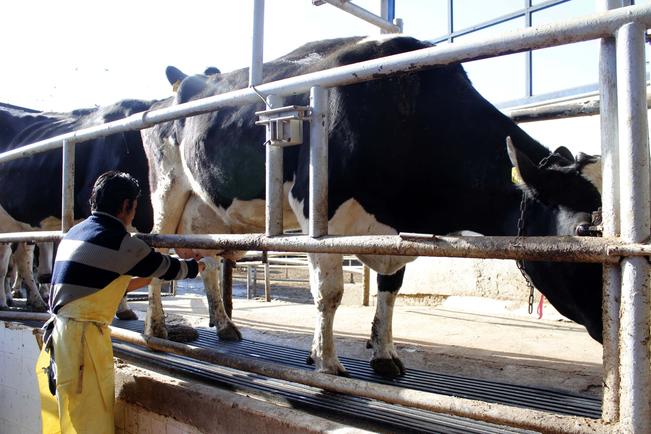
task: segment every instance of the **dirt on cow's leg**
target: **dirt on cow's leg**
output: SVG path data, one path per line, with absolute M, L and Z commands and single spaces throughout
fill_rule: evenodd
M 220 339 L 230 341 L 238 341 L 242 339 L 241 332 L 227 315 L 224 307 L 219 279 L 220 269 L 206 270 L 201 274 L 208 302 L 211 326 L 214 325 L 217 330 L 217 334 Z
M 165 324 L 165 320 L 161 297 L 161 281 L 157 279 L 153 279 L 149 286 L 149 300 L 144 330 L 146 335 L 166 339 L 168 338 L 167 331 Z
M 343 295 L 343 283 L 342 256 L 333 254 L 309 254 L 311 290 L 318 312 L 311 353 L 307 360 L 308 364 L 315 363 L 315 369 L 319 372 L 343 376 L 348 376 L 347 371 L 337 358 L 333 332 L 334 315 Z

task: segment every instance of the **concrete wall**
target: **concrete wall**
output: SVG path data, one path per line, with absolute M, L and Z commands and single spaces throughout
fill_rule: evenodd
M 35 366 L 39 351 L 36 339 L 31 328 L 13 323 L 0 321 L 0 431 L 4 434 L 29 434 L 41 432 L 40 402 L 35 372 Z
M 490 298 L 502 300 L 528 301 L 529 290 L 524 279 L 512 260 L 482 260 L 458 258 L 433 258 L 421 257 L 407 265 L 405 276 L 397 303 L 436 304 L 439 299 L 451 296 L 473 296 Z M 371 294 L 377 294 L 376 273 L 371 272 Z

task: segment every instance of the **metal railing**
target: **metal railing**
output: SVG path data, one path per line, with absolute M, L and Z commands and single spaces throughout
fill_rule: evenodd
M 587 240 L 571 237 L 523 238 L 517 240 L 507 237 L 412 237 L 406 236 L 328 237 L 323 226 L 325 209 L 316 210 L 319 200 L 310 206 L 312 216 L 321 216 L 310 224 L 310 236 L 278 236 L 283 230 L 278 225 L 280 203 L 277 198 L 269 201 L 268 216 L 274 216 L 275 223 L 268 219 L 266 235 L 139 235 L 155 247 L 176 246 L 244 250 L 265 250 L 443 256 L 507 258 L 511 259 L 585 261 L 606 263 L 605 292 L 611 296 L 605 299 L 605 377 L 604 422 L 619 422 L 618 429 L 627 432 L 644 432 L 651 424 L 649 366 L 649 326 L 648 263 L 649 247 L 642 244 L 649 234 L 649 157 L 644 72 L 644 51 L 645 29 L 651 27 L 651 6 L 633 6 L 558 23 L 516 31 L 478 41 L 424 49 L 294 77 L 214 96 L 168 108 L 140 113 L 118 121 L 54 137 L 0 155 L 0 163 L 37 153 L 115 133 L 146 128 L 155 124 L 215 110 L 225 105 L 253 103 L 259 100 L 258 92 L 265 95 L 273 108 L 276 98 L 312 91 L 312 110 L 318 114 L 324 88 L 346 85 L 408 71 L 412 72 L 438 65 L 473 60 L 593 39 L 604 39 L 602 51 L 602 109 L 603 129 L 608 132 L 602 141 L 604 165 L 604 222 L 607 238 Z M 61 238 L 62 233 L 26 233 L 0 235 L 0 242 L 25 239 L 50 240 Z M 278 166 L 272 163 L 267 188 L 278 191 L 279 176 Z M 311 174 L 311 189 L 323 188 L 326 171 Z M 618 185 L 617 142 L 621 153 L 621 195 Z M 618 234 L 618 197 L 621 198 L 621 239 L 615 238 Z M 621 280 L 621 325 L 617 323 L 620 309 L 616 301 Z M 619 357 L 617 357 L 618 330 L 623 330 Z M 327 153 L 313 145 L 314 158 Z M 64 175 L 64 191 L 72 183 L 71 177 Z M 620 281 L 617 263 L 624 256 Z M 315 135 L 310 140 L 323 145 L 323 138 Z M 513 408 L 511 421 L 522 421 Z M 613 134 L 618 123 L 620 136 Z M 559 426 L 566 426 L 558 416 Z M 70 166 L 63 173 L 70 175 Z M 615 94 L 615 77 L 618 86 Z

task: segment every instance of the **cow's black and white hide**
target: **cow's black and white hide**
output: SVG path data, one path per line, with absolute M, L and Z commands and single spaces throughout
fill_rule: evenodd
M 516 235 L 521 195 L 527 196 L 525 235 L 574 235 L 576 226 L 590 221 L 590 213 L 600 206 L 599 184 L 591 178 L 596 160 L 577 160 L 561 150 L 541 164 L 551 153 L 490 104 L 473 87 L 460 64 L 452 64 L 329 90 L 328 146 L 329 234 L 395 234 L 402 232 L 445 234 L 467 230 L 486 235 Z M 161 207 L 166 203 L 184 203 L 190 196 L 206 204 L 219 218 L 222 233 L 263 232 L 265 137 L 264 129 L 255 125 L 255 111 L 265 109 L 262 103 L 243 106 L 226 106 L 215 112 L 159 125 L 143 132 L 143 141 L 149 160 L 156 229 L 170 233 L 177 227 L 182 214 Z M 586 327 L 591 336 L 601 341 L 601 265 L 526 261 L 525 268 L 536 286 L 560 312 Z M 266 82 L 431 46 L 406 36 L 375 40 L 356 38 L 328 40 L 308 44 L 263 66 Z M 311 356 L 319 371 L 338 374 L 346 372 L 336 356 L 332 329 L 334 314 L 343 294 L 341 255 L 310 254 L 311 287 L 318 315 Z M 392 341 L 392 311 L 408 257 L 361 256 L 361 260 L 378 272 L 378 300 L 370 341 L 373 351 L 370 363 L 379 374 L 393 376 L 405 372 Z M 285 209 L 290 207 L 303 230 L 307 230 L 308 200 L 309 143 L 284 150 Z M 183 76 L 174 97 L 153 105 L 155 109 L 247 87 L 248 69 L 208 76 Z M 284 98 L 284 105 L 308 105 L 307 94 Z M 521 187 L 512 184 L 511 168 L 517 166 L 526 185 Z M 149 331 L 156 332 L 158 317 Z M 285 225 L 295 224 L 288 215 Z
M 0 183 L 4 188 L 0 190 L 0 232 L 11 232 L 37 230 L 56 230 L 60 228 L 62 176 L 62 150 L 51 150 L 37 155 L 0 164 Z M 89 199 L 93 184 L 99 175 L 109 170 L 119 170 L 130 173 L 140 182 L 142 193 L 134 223 L 135 228 L 142 232 L 150 232 L 152 225 L 152 211 L 149 198 L 148 167 L 139 131 L 116 134 L 77 145 L 75 149 L 76 168 L 75 173 L 74 216 L 77 221 L 90 215 Z M 152 102 L 132 100 L 125 100 L 110 106 L 76 110 L 69 113 L 58 113 L 42 112 L 6 104 L 0 104 L 0 152 L 5 152 L 38 141 L 79 129 L 117 120 L 148 109 Z M 28 304 L 38 310 L 45 310 L 46 306 L 38 293 L 31 271 L 33 251 L 18 259 L 20 274 L 28 291 Z M 121 315 L 133 318 L 124 301 L 120 307 Z M 7 306 L 0 299 L 0 309 Z

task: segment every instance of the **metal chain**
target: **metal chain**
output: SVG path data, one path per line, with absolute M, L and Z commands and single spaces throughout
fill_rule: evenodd
M 526 282 L 528 289 L 529 287 L 528 310 L 529 315 L 533 313 L 534 293 L 535 288 L 531 279 L 524 269 L 524 264 L 522 260 L 516 260 L 516 265 Z M 523 189 L 522 194 L 522 199 L 520 203 L 520 214 L 517 225 L 517 232 L 516 243 L 520 243 L 523 234 L 525 222 L 525 217 L 527 202 L 526 192 Z M 538 169 L 542 168 L 546 165 L 553 153 L 550 153 L 549 155 L 541 160 L 538 165 Z

